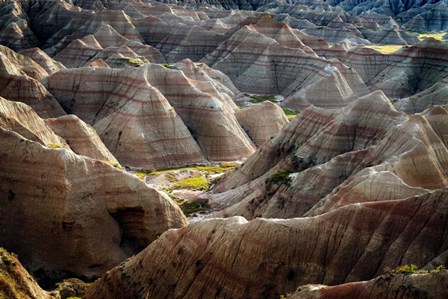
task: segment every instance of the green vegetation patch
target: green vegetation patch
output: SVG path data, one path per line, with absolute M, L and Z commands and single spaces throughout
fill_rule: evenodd
M 236 168 L 236 164 L 231 162 L 222 162 L 218 165 L 214 165 L 196 166 L 186 166 L 167 168 L 163 168 L 153 171 L 147 174 L 159 174 L 164 173 L 169 171 L 182 170 L 196 170 L 204 172 L 207 172 L 208 174 L 215 173 L 221 173 L 226 172 L 232 170 Z
M 143 60 L 139 58 L 127 57 L 121 57 L 122 60 L 124 60 L 130 64 L 134 66 L 140 66 L 144 64 L 144 61 Z
M 124 170 L 124 166 L 123 168 L 119 163 L 110 161 L 102 160 L 101 161 L 110 165 L 118 169 L 123 170 Z
M 427 38 L 433 38 L 437 40 L 442 41 L 444 40 L 444 35 L 448 33 L 444 32 L 442 33 L 422 33 L 418 35 L 418 39 L 421 40 L 423 40 Z
M 209 183 L 205 177 L 204 176 L 200 176 L 198 177 L 194 177 L 181 180 L 175 184 L 174 184 L 173 188 L 175 189 L 179 189 L 200 190 L 207 190 L 209 187 Z
M 299 113 L 299 112 L 289 108 L 283 108 L 283 110 L 289 121 L 290 120 L 291 120 L 296 117 Z
M 251 97 L 250 95 L 250 100 L 248 100 L 252 103 L 260 103 L 266 101 L 270 101 L 274 103 L 276 103 L 276 97 L 273 95 L 252 95 Z
M 58 144 L 54 143 L 51 143 L 47 145 L 49 148 L 55 149 L 62 148 L 62 146 Z
M 403 265 L 396 268 L 390 271 L 392 273 L 394 273 L 399 274 L 397 273 L 406 274 L 424 274 L 438 272 L 442 270 L 445 270 L 445 267 L 442 265 L 438 266 L 436 269 L 432 270 L 426 270 L 418 269 L 418 267 L 414 264 L 410 264 L 406 265 Z
M 151 170 L 144 169 L 140 169 L 136 171 L 135 174 L 139 179 L 143 180 L 144 177 L 150 174 L 152 174 Z
M 381 53 L 384 54 L 390 54 L 395 52 L 401 49 L 404 46 L 398 45 L 367 45 L 366 48 L 370 48 L 376 50 Z
M 284 171 L 279 171 L 275 173 L 269 178 L 268 178 L 266 182 L 269 184 L 279 184 L 279 185 L 283 184 L 288 185 L 291 183 L 291 179 L 289 176 L 289 175 L 294 172 L 291 170 L 288 170 Z
M 186 217 L 189 217 L 194 216 L 198 213 L 205 212 L 211 207 L 206 203 L 200 202 L 192 202 L 184 200 L 182 201 L 176 201 L 176 203 L 177 203 L 184 213 Z
M 162 66 L 166 68 L 172 68 L 173 66 L 173 64 L 167 63 L 162 63 L 164 64 L 159 64 Z

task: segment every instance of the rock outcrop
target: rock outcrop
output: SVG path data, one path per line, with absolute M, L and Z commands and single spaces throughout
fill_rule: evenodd
M 242 129 L 233 114 L 234 104 L 231 97 L 232 91 L 197 67 L 191 61 L 182 63 L 186 73 L 175 68 L 170 69 L 156 64 L 148 64 L 135 70 L 111 69 L 93 69 L 87 68 L 61 71 L 48 78 L 48 88 L 56 97 L 67 112 L 75 114 L 94 127 L 112 154 L 124 165 L 148 168 L 158 168 L 198 163 L 203 163 L 207 160 L 238 160 L 251 154 L 254 150 L 252 143 Z
M 448 176 L 446 170 L 448 152 L 445 143 L 444 131 L 441 121 L 446 112 L 443 107 L 435 108 L 419 115 L 407 116 L 396 111 L 382 93 L 376 92 L 339 111 L 325 112 L 310 108 L 305 110 L 274 138 L 264 145 L 242 165 L 240 169 L 230 174 L 219 183 L 210 199 L 217 207 L 226 208 L 217 214 L 223 216 L 239 215 L 251 219 L 257 217 L 287 218 L 323 214 L 345 205 L 368 201 L 396 200 L 419 194 L 446 186 Z
M 236 118 L 248 135 L 257 146 L 260 146 L 276 134 L 285 126 L 288 121 L 284 112 L 279 106 L 269 101 L 265 101 L 265 102 L 239 110 L 235 114 Z
M 46 119 L 45 122 L 55 133 L 63 138 L 74 152 L 80 155 L 83 155 L 95 159 L 107 162 L 113 165 L 119 165 L 119 163 L 106 147 L 99 137 L 94 129 L 85 123 L 75 115 L 67 115 L 57 118 Z
M 171 228 L 185 226 L 186 220 L 180 209 L 165 195 L 147 186 L 137 178 L 106 163 L 83 156 L 79 156 L 68 150 L 60 148 L 49 148 L 15 133 L 11 127 L 3 128 L 3 124 L 0 130 L 2 144 L 0 151 L 0 180 L 5 183 L 0 185 L 0 243 L 6 248 L 17 253 L 26 267 L 43 283 L 68 276 L 94 277 L 101 274 L 127 257 L 140 251 L 165 231 Z
M 6 130 L 13 131 L 28 139 L 49 147 L 56 147 L 70 149 L 65 140 L 54 133 L 36 113 L 33 109 L 25 104 L 18 102 L 12 102 L 0 97 L 0 127 Z
M 300 284 L 336 284 L 371 279 L 398 265 L 414 263 L 420 268 L 440 256 L 447 250 L 446 229 L 448 196 L 446 188 L 418 196 L 396 201 L 386 201 L 349 205 L 325 214 L 314 217 L 283 220 L 258 219 L 248 222 L 244 218 L 214 219 L 198 222 L 181 229 L 167 232 L 136 256 L 126 261 L 106 274 L 91 287 L 87 298 L 144 298 L 150 296 L 157 298 L 213 298 L 220 297 L 243 298 L 275 298 L 292 291 Z M 441 264 L 447 260 L 442 257 Z
M 336 286 L 312 285 L 307 285 L 299 287 L 295 292 L 287 296 L 288 299 L 321 299 L 330 298 L 334 299 L 345 298 L 382 298 L 386 299 L 403 298 L 443 298 L 448 296 L 448 292 L 445 287 L 448 282 L 448 274 L 446 270 L 442 270 L 424 274 L 389 274 L 381 276 L 372 280 L 366 281 L 349 283 Z
M 10 100 L 23 102 L 31 106 L 41 117 L 56 117 L 65 114 L 57 101 L 39 81 L 45 78 L 49 75 L 40 65 L 28 57 L 18 54 L 6 47 L 0 45 L 0 96 Z
M 285 106 L 295 109 L 306 107 L 311 103 L 323 107 L 339 107 L 345 105 L 356 97 L 368 93 L 367 87 L 357 73 L 336 60 L 327 60 L 319 56 L 301 42 L 299 38 L 300 34 L 294 31 L 287 25 L 278 23 L 266 16 L 259 20 L 257 24 L 244 26 L 225 41 L 214 51 L 206 56 L 203 60 L 210 66 L 223 72 L 230 77 L 237 88 L 245 92 L 260 94 L 280 94 L 290 97 Z

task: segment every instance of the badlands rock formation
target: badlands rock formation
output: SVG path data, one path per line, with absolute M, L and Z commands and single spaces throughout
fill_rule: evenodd
M 238 121 L 251 139 L 252 139 L 257 146 L 260 146 L 280 131 L 285 126 L 288 121 L 284 112 L 279 106 L 269 101 L 266 101 L 259 104 L 245 108 L 236 112 L 235 115 Z
M 426 274 L 416 274 L 412 275 L 406 274 L 392 274 L 384 275 L 369 281 L 358 282 L 343 284 L 338 286 L 308 285 L 299 287 L 297 291 L 286 297 L 290 299 L 321 299 L 330 298 L 334 299 L 345 298 L 382 298 L 386 299 L 403 298 L 443 298 L 448 296 L 448 292 L 445 287 L 448 282 L 448 272 L 444 270 Z
M 26 267 L 43 281 L 57 279 L 66 276 L 80 276 L 91 277 L 101 274 L 127 257 L 141 250 L 166 230 L 173 227 L 180 227 L 186 224 L 186 220 L 180 209 L 165 195 L 147 186 L 137 178 L 101 161 L 77 155 L 68 149 L 59 148 L 61 144 L 66 144 L 25 104 L 9 102 L 1 98 L 1 111 L 0 132 L 2 143 L 0 150 L 0 180 L 5 183 L 0 186 L 0 200 L 2 204 L 0 211 L 0 243 L 6 248 L 18 254 Z M 51 142 L 48 147 L 43 144 Z
M 124 165 L 149 168 L 157 168 L 196 163 L 203 163 L 207 160 L 236 160 L 247 156 L 254 151 L 252 143 L 238 123 L 233 113 L 235 105 L 230 96 L 234 93 L 218 81 L 211 78 L 206 71 L 200 71 L 191 61 L 182 63 L 186 73 L 175 68 L 170 69 L 156 64 L 149 64 L 134 70 L 112 69 L 97 69 L 85 68 L 61 71 L 48 78 L 48 88 L 56 97 L 67 112 L 75 114 L 94 127 L 110 151 Z
M 39 81 L 45 78 L 49 75 L 45 69 L 28 57 L 18 54 L 6 47 L 0 45 L 0 96 L 15 101 L 23 102 L 29 105 L 42 117 L 55 117 L 65 114 L 56 100 Z
M 94 284 L 87 298 L 144 298 L 149 294 L 156 298 L 213 298 L 220 297 L 243 298 L 277 298 L 282 294 L 294 291 L 297 285 L 312 283 L 335 284 L 370 279 L 383 273 L 388 269 L 397 267 L 401 263 L 416 263 L 420 268 L 440 256 L 440 262 L 445 264 L 446 239 L 447 203 L 447 189 L 439 190 L 397 201 L 384 201 L 350 205 L 315 217 L 280 220 L 258 219 L 248 222 L 244 218 L 214 219 L 198 222 L 178 230 L 170 230 L 136 256 L 110 271 Z
M 434 108 L 421 115 L 407 116 L 396 111 L 384 95 L 378 91 L 339 111 L 325 111 L 314 108 L 306 109 L 279 134 L 264 145 L 243 164 L 241 168 L 224 179 L 215 189 L 216 194 L 211 196 L 212 202 L 218 206 L 225 209 L 218 214 L 222 216 L 241 215 L 249 219 L 257 217 L 275 217 L 288 218 L 301 216 L 322 214 L 351 203 L 369 201 L 394 200 L 424 193 L 428 190 L 440 188 L 447 185 L 447 163 L 448 153 L 445 143 L 444 129 L 440 120 L 446 112 L 445 108 Z
M 448 215 L 447 43 L 409 31 L 445 31 L 448 23 L 446 1 L 373 1 L 247 0 L 161 1 L 105 0 L 0 1 L 0 216 L 0 245 L 18 254 L 25 267 L 46 287 L 63 277 L 102 277 L 91 288 L 86 298 L 276 298 L 291 292 L 293 297 L 445 297 L 446 271 L 430 271 L 448 263 L 447 227 Z M 246 160 L 242 165 L 222 178 L 214 188 L 197 197 L 209 204 L 215 213 L 190 225 L 179 207 L 166 195 L 121 169 L 123 165 L 147 170 L 231 160 Z M 23 297 L 49 298 L 6 253 L 0 250 L 0 297 L 18 293 Z M 281 98 L 280 105 L 302 111 L 289 123 L 280 107 L 267 102 L 239 110 L 236 104 L 247 103 L 249 94 Z M 411 263 L 431 273 L 407 276 L 387 274 L 391 269 Z
M 343 106 L 356 97 L 368 93 L 367 88 L 357 73 L 336 60 L 329 61 L 319 56 L 301 42 L 299 32 L 293 30 L 287 25 L 275 22 L 268 16 L 263 16 L 256 24 L 244 26 L 223 43 L 213 52 L 206 56 L 204 60 L 208 65 L 225 73 L 231 78 L 237 88 L 250 93 L 273 94 L 281 94 L 289 97 L 286 106 L 295 109 L 302 108 L 312 104 L 328 107 L 338 107 Z M 235 62 L 239 62 L 237 68 Z
M 87 156 L 91 158 L 108 162 L 113 165 L 117 165 L 119 163 L 106 147 L 99 137 L 94 129 L 85 123 L 76 116 L 74 115 L 66 115 L 58 118 L 46 119 L 45 122 L 51 129 L 53 131 L 64 139 L 73 151 L 77 154 Z

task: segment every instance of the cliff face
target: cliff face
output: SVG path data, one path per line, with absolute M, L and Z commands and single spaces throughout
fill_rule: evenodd
M 44 281 L 48 279 L 52 280 L 71 275 L 92 277 L 97 276 L 129 256 L 136 253 L 154 240 L 168 228 L 185 226 L 186 220 L 181 210 L 165 195 L 147 186 L 137 178 L 106 163 L 73 153 L 64 140 L 55 134 L 33 110 L 24 104 L 11 102 L 0 99 L 1 106 L 0 131 L 2 142 L 0 149 L 0 178 L 3 183 L 0 187 L 0 199 L 2 203 L 0 211 L 0 241 L 2 245 L 20 255 L 21 259 L 28 269 Z M 97 139 L 98 150 L 105 146 Z M 77 151 L 79 145 L 75 142 Z
M 143 298 L 148 294 L 156 298 L 176 297 L 193 298 L 255 298 L 266 297 L 273 298 L 294 290 L 296 286 L 309 283 L 340 284 L 346 282 L 370 279 L 383 273 L 388 268 L 395 268 L 400 263 L 415 263 L 422 267 L 446 251 L 445 227 L 447 198 L 446 188 L 402 200 L 365 203 L 347 206 L 319 216 L 284 220 L 257 219 L 249 222 L 242 218 L 216 219 L 198 222 L 182 229 L 167 232 L 138 255 L 105 274 L 92 288 L 88 298 Z

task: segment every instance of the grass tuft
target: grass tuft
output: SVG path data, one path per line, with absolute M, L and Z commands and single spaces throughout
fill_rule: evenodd
M 198 177 L 194 177 L 185 179 L 178 182 L 172 187 L 175 189 L 181 189 L 200 190 L 207 190 L 209 187 L 209 183 L 205 177 L 204 176 L 200 176 Z
M 276 97 L 273 95 L 252 95 L 251 97 L 250 95 L 250 100 L 248 100 L 252 103 L 260 103 L 266 101 L 270 101 L 274 103 L 276 103 Z

